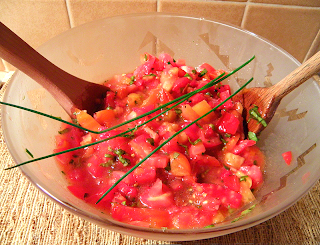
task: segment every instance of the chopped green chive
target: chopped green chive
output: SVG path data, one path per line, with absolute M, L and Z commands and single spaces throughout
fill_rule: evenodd
M 135 80 L 135 76 L 131 76 L 130 79 L 129 85 L 130 83 L 130 85 L 134 84 Z
M 173 154 L 173 159 L 174 159 L 178 158 L 180 154 L 176 152 Z
M 190 80 L 194 80 L 193 79 L 190 75 L 190 74 L 187 73 L 183 76 L 186 77 Z
M 251 140 L 253 140 L 257 142 L 259 140 L 254 132 L 249 131 L 248 134 L 248 138 Z
M 206 73 L 207 74 L 208 71 L 205 69 L 204 69 L 199 73 L 199 77 L 203 77 Z
M 60 131 L 57 132 L 60 134 L 65 134 L 71 131 L 71 128 L 66 128 Z
M 247 177 L 248 178 L 247 174 L 246 176 L 242 176 L 239 178 L 240 182 L 242 181 L 246 181 Z
M 153 146 L 154 146 L 154 142 L 155 143 L 153 138 L 147 138 L 146 141 L 152 145 Z
M 254 105 L 254 107 L 249 110 L 250 119 L 251 118 L 252 118 L 256 120 L 260 123 L 265 127 L 267 127 L 267 123 L 266 122 L 261 116 L 258 110 L 258 106 Z
M 33 154 L 26 148 L 25 150 L 28 155 L 33 158 L 34 158 Z

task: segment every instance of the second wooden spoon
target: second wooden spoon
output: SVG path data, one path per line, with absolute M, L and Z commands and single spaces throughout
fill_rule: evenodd
M 268 124 L 273 117 L 276 110 L 282 98 L 300 85 L 306 81 L 311 77 L 320 71 L 320 51 L 317 53 L 296 69 L 276 84 L 270 87 L 258 87 L 245 89 L 233 100 L 242 102 L 244 110 L 243 111 L 243 115 L 247 122 L 247 126 L 248 132 L 252 132 L 258 134 L 266 127 L 260 122 L 252 117 L 252 113 L 255 112 L 251 110 L 255 107 L 260 114 L 262 119 Z
M 0 21 L 0 57 L 7 61 L 33 79 L 50 92 L 53 96 L 70 116 L 74 117 L 73 113 L 75 109 L 87 110 L 88 114 L 92 114 L 101 108 L 102 100 L 105 96 L 108 88 L 102 85 L 89 82 L 78 78 L 64 71 L 53 64 L 41 55 L 19 37 L 3 24 Z

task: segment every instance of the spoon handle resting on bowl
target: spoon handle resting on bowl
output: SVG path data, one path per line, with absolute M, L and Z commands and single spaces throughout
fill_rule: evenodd
M 75 108 L 88 111 L 88 113 L 92 114 L 99 109 L 99 103 L 105 95 L 107 90 L 107 87 L 80 79 L 64 71 L 52 63 L 36 51 L 24 41 L 2 23 L 0 21 L 0 57 L 2 58 L 17 68 L 40 84 L 53 95 L 53 96 L 72 118 Z
M 242 91 L 242 92 L 236 100 L 238 100 L 242 102 L 244 110 L 243 111 L 243 115 L 247 122 L 246 127 L 248 132 L 259 134 L 263 130 L 273 117 L 276 110 L 282 98 L 296 88 L 306 81 L 311 77 L 316 74 L 320 71 L 320 51 L 317 53 L 304 63 L 285 77 L 281 81 L 270 87 L 259 87 L 249 88 Z M 252 114 L 252 110 L 256 107 L 261 117 L 257 120 L 251 120 Z

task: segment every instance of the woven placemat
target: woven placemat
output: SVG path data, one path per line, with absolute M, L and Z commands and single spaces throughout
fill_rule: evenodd
M 26 179 L 19 169 L 15 169 L 8 171 L 2 170 L 6 167 L 14 164 L 4 141 L 1 129 L 0 131 L 0 244 L 90 244 L 109 244 L 124 245 L 143 244 L 147 245 L 156 244 L 181 244 L 185 245 L 190 244 L 200 245 L 213 244 L 320 244 L 320 181 L 315 186 L 308 194 L 292 207 L 272 219 L 248 229 L 231 234 L 211 239 L 188 242 L 168 242 L 149 240 L 124 235 L 102 228 L 72 214 L 62 208 L 44 195 Z M 1 99 L 6 87 L 6 83 L 0 91 Z

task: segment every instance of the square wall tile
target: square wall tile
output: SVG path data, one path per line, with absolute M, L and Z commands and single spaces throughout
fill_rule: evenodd
M 303 6 L 316 7 L 320 7 L 320 1 L 318 0 L 249 0 L 250 2 L 259 3 L 273 4 L 290 5 Z
M 71 25 L 73 27 L 77 26 L 81 24 L 106 17 L 134 13 L 153 12 L 157 12 L 157 0 L 134 0 L 136 1 L 128 0 L 84 0 L 66 0 L 69 12 Z
M 51 38 L 69 29 L 70 28 L 70 24 L 66 6 L 65 0 L 43 0 L 39 1 L 27 0 L 0 0 L 0 21 L 7 26 L 33 47 L 37 47 Z
M 173 0 L 158 0 L 158 12 L 176 13 L 189 15 L 194 16 L 202 17 L 235 25 L 240 26 L 243 18 L 244 12 L 246 5 L 245 3 L 236 2 L 216 1 L 195 1 Z
M 320 9 L 318 8 L 293 7 L 277 5 L 272 5 L 248 4 L 242 27 L 259 35 L 268 39 L 284 49 L 291 54 L 301 62 L 303 61 L 319 30 L 320 26 Z
M 70 28 L 70 24 L 66 6 L 65 0 L 43 0 L 39 1 L 27 0 L 0 0 L 0 21 L 13 31 L 30 45 L 35 48 L 39 47 L 43 43 L 62 32 L 66 31 Z M 15 70 L 12 66 L 5 61 L 5 68 L 9 70 Z

